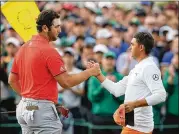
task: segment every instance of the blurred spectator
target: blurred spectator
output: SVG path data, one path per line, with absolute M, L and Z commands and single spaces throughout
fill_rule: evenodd
M 101 65 L 102 63 L 102 59 L 104 54 L 108 52 L 108 48 L 104 45 L 103 44 L 100 44 L 96 45 L 93 49 L 94 54 L 94 58 L 96 61 L 97 62 Z
M 145 17 L 147 16 L 146 11 L 142 8 L 138 8 L 135 10 L 135 14 L 136 16 L 139 20 L 142 26 L 143 24 L 144 26 Z
M 160 27 L 159 33 L 160 35 L 164 35 L 166 37 L 165 40 L 168 41 L 172 41 L 174 38 L 178 33 L 177 29 L 174 29 L 172 28 L 176 28 L 177 24 L 177 23 L 171 21 L 170 24 L 172 27 L 168 26 L 168 25 Z
M 92 111 L 92 116 L 90 119 L 90 120 L 93 124 L 100 125 L 110 125 L 115 124 L 113 120 L 112 116 L 114 112 L 118 107 L 119 105 L 123 103 L 123 101 L 124 97 L 122 96 L 118 98 L 117 98 L 112 95 L 102 87 L 100 83 L 95 77 L 91 77 L 89 80 L 88 85 L 89 86 L 88 97 L 92 104 L 92 108 L 91 113 Z M 123 77 L 121 74 L 117 73 L 116 69 L 115 71 L 115 53 L 108 51 L 110 52 L 105 53 L 102 60 L 102 73 L 109 79 L 115 82 L 116 82 L 122 79 Z M 93 134 L 114 134 L 119 131 L 112 130 L 93 130 Z M 107 105 L 107 109 L 106 107 Z
M 176 18 L 172 18 L 168 23 L 168 25 L 172 28 L 173 32 L 172 30 L 172 36 L 170 39 L 174 39 L 172 38 L 173 37 L 178 34 L 178 28 L 179 24 L 178 23 L 178 19 Z
M 132 70 L 135 66 L 137 63 L 138 62 L 131 57 L 131 52 L 129 49 L 128 51 L 121 54 L 118 58 L 116 62 L 116 68 L 118 72 L 125 76 L 129 74 L 130 70 Z
M 179 54 L 178 56 L 179 52 L 175 53 L 172 59 L 172 61 L 169 67 L 165 72 L 165 74 L 163 78 L 164 85 L 166 90 L 168 94 L 167 102 L 166 103 L 167 109 L 167 113 L 166 117 L 165 124 L 178 124 L 179 122 L 178 118 L 179 114 L 178 107 L 178 85 L 179 87 L 178 76 L 179 70 L 178 66 L 179 62 L 178 63 L 179 59 L 178 58 Z
M 3 111 L 13 111 L 16 109 L 15 100 L 13 96 L 12 98 L 12 91 L 13 90 L 9 89 L 8 81 L 8 77 L 7 74 L 4 69 L 0 67 L 0 80 L 1 96 L 0 105 L 2 109 L 0 110 Z M 1 118 L 5 120 L 2 120 L 4 121 L 6 120 L 7 122 L 7 114 L 1 114 Z M 15 113 L 12 113 L 8 115 L 15 116 Z
M 175 5 L 174 1 L 172 4 L 172 2 L 170 3 L 166 5 L 165 5 L 164 9 L 165 8 L 164 12 L 167 17 L 168 21 L 169 20 L 175 17 L 178 12 L 178 8 L 176 3 Z
M 153 1 L 141 1 L 141 4 L 147 14 L 151 14 L 153 5 L 154 4 Z
M 6 33 L 6 37 L 13 37 L 17 39 L 17 41 L 18 39 L 20 43 L 23 43 L 23 40 L 22 39 L 17 33 L 12 26 L 8 24 L 7 26 Z
M 85 27 L 85 23 L 81 18 L 77 18 L 75 21 L 75 24 L 72 30 L 75 36 L 83 36 L 85 33 L 85 29 L 86 31 Z
M 20 46 L 20 44 L 19 40 L 13 37 L 8 38 L 5 42 L 5 46 L 6 50 L 7 53 L 2 56 L 2 67 L 3 65 L 6 70 L 7 68 L 7 66 L 10 61 L 11 63 L 13 59 Z
M 165 52 L 165 46 L 166 44 L 161 41 L 161 37 L 159 35 L 159 29 L 158 28 L 154 28 L 152 31 L 152 35 L 154 39 L 155 43 L 154 41 L 154 46 L 152 50 L 151 55 L 152 55 L 158 59 L 160 64 L 161 61 L 163 56 L 163 54 L 164 50 Z
M 173 40 L 170 51 L 166 52 L 163 57 L 162 60 L 161 65 L 161 69 L 162 73 L 164 73 L 166 69 L 167 67 L 168 69 L 168 67 L 171 63 L 171 61 L 173 57 L 174 54 L 177 53 L 178 53 L 178 45 L 179 47 L 178 41 L 178 37 L 177 37 Z
M 81 96 L 85 95 L 84 94 L 84 82 L 80 84 L 69 89 L 65 89 L 61 88 L 59 84 L 58 89 L 60 94 L 58 94 L 62 97 L 62 101 L 63 103 L 70 111 L 71 112 L 74 119 L 80 119 L 81 117 L 80 111 L 81 101 Z M 73 49 L 69 47 L 68 47 L 64 50 L 63 59 L 66 68 L 69 73 L 73 74 L 81 72 L 83 70 L 77 69 L 74 65 L 74 59 L 75 53 Z M 74 129 L 74 134 L 81 134 L 81 130 L 79 126 L 75 126 Z
M 16 54 L 20 47 L 20 43 L 19 40 L 13 37 L 11 37 L 7 39 L 5 43 L 6 46 L 7 56 L 4 57 L 4 63 L 6 67 L 6 72 L 8 76 L 10 72 L 12 67 L 12 64 L 14 60 L 14 58 Z M 12 102 L 11 102 L 13 106 L 14 103 L 16 104 L 19 103 L 20 99 L 20 98 L 11 88 L 10 86 L 9 89 L 10 97 L 12 101 Z M 15 97 L 15 102 L 14 101 L 13 103 L 14 99 Z
M 78 55 L 81 55 L 83 47 L 84 47 L 84 37 L 82 36 L 78 36 L 76 39 L 75 43 L 74 43 L 73 47 L 75 51 Z
M 125 76 L 129 74 L 130 70 L 132 70 L 138 62 L 134 59 L 131 57 L 131 52 L 129 48 L 127 51 L 127 52 L 122 53 L 118 58 L 116 62 L 116 68 L 118 72 Z M 157 58 L 153 56 L 152 55 L 150 56 L 154 58 L 153 59 L 157 66 L 159 67 L 159 62 Z
M 88 61 L 92 60 L 99 63 L 101 67 L 101 64 L 104 53 L 108 52 L 108 49 L 105 45 L 101 44 L 97 44 L 99 45 L 95 45 L 93 49 L 93 56 L 88 57 L 85 61 L 87 62 Z M 91 103 L 87 97 L 87 96 L 89 89 L 88 83 L 89 79 L 85 81 L 85 94 L 83 98 L 82 99 L 82 103 L 83 107 L 88 108 L 86 109 L 91 110 Z M 82 65 L 81 62 L 76 62 L 81 64 L 77 64 L 78 69 L 79 68 L 83 66 Z M 85 67 L 86 66 L 82 67 L 85 68 Z
M 162 62 L 162 64 L 166 64 L 169 65 L 170 64 L 174 54 L 178 52 L 178 45 L 179 47 L 178 42 L 178 37 L 174 39 L 172 43 L 170 51 L 166 52 L 163 57 Z
M 166 25 L 167 21 L 167 17 L 162 13 L 158 15 L 156 19 L 156 24 L 158 28 L 159 28 Z
M 130 30 L 135 33 L 137 32 L 138 28 L 139 24 L 140 26 L 140 21 L 135 17 L 131 19 L 129 23 L 129 27 L 128 30 Z
M 145 19 L 143 27 L 141 26 L 140 26 L 138 31 L 140 31 L 143 32 L 141 31 L 148 32 L 152 33 L 152 29 L 154 29 L 156 25 L 155 17 L 153 16 L 147 16 Z
M 128 44 L 122 42 L 122 40 L 118 37 L 112 37 L 110 42 L 109 49 L 111 51 L 115 53 L 117 57 L 122 53 L 127 51 L 126 50 L 128 49 L 128 46 L 129 48 Z
M 98 30 L 96 34 L 96 40 L 97 38 L 96 43 L 97 44 L 103 44 L 107 46 L 109 45 L 109 38 L 113 37 L 112 36 L 112 33 L 107 29 L 101 29 L 99 30 Z
M 114 28 L 115 29 L 114 36 L 110 39 L 109 50 L 114 52 L 116 55 L 116 59 L 121 53 L 126 52 L 126 51 L 128 48 L 130 43 L 129 38 L 130 40 L 130 36 L 132 39 L 133 33 L 133 27 L 134 27 L 135 30 L 135 26 L 133 26 L 132 27 L 133 23 L 132 25 L 133 21 L 131 24 L 132 24 L 128 29 L 124 26 L 122 25 L 115 25 Z M 131 32 L 131 36 L 130 35 Z
M 89 59 L 93 59 L 93 46 L 94 48 L 93 44 L 84 44 L 83 49 L 82 47 L 82 52 L 80 56 L 78 61 L 77 61 L 76 65 L 78 68 L 83 70 L 86 69 L 86 66 Z
M 4 100 L 9 99 L 7 98 L 11 95 L 10 94 L 8 90 L 8 78 L 7 74 L 4 69 L 0 67 L 0 72 L 1 76 L 0 74 L 1 88 L 1 101 Z
M 0 75 L 1 73 L 0 78 L 0 86 L 1 92 L 0 90 L 1 94 L 0 106 L 1 108 L 0 107 L 0 112 L 8 112 L 7 111 L 7 109 L 9 109 L 7 105 L 3 105 L 7 103 L 4 102 L 8 101 L 8 100 L 10 96 L 9 90 L 8 87 L 8 78 L 6 73 L 4 69 L 0 67 Z M 3 123 L 7 123 L 8 121 L 8 114 L 1 114 L 3 113 L 0 114 L 0 118 L 2 122 Z
M 2 48 L 5 40 L 5 36 L 4 38 L 5 35 L 4 33 L 5 31 L 5 27 L 2 23 L 0 29 L 1 27 L 1 36 L 0 34 L 1 38 L 1 42 L 2 44 L 1 46 Z

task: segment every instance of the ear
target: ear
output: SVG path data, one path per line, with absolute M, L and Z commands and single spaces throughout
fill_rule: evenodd
M 42 31 L 46 32 L 46 34 L 49 30 L 47 26 L 45 25 L 42 26 Z
M 140 45 L 140 51 L 144 50 L 144 48 L 145 50 L 144 45 Z

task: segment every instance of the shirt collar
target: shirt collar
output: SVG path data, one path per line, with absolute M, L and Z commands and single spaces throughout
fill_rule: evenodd
M 36 35 L 33 35 L 32 38 L 32 40 L 37 40 L 44 41 L 48 43 L 49 43 L 48 37 L 47 39 L 46 37 L 39 34 Z
M 149 56 L 145 58 L 139 62 L 137 62 L 139 63 L 134 66 L 136 67 L 140 66 L 148 62 L 151 58 L 151 56 Z

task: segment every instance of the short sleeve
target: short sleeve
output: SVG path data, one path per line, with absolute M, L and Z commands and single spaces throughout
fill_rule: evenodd
M 18 67 L 16 58 L 14 58 L 12 65 L 11 73 L 19 74 L 18 73 Z
M 66 72 L 66 67 L 65 69 L 64 63 L 61 57 L 58 52 L 54 49 L 49 49 L 49 50 L 45 52 L 45 55 L 49 54 L 48 55 L 46 60 L 46 64 L 48 69 L 53 76 L 56 76 L 63 73 L 64 72 Z

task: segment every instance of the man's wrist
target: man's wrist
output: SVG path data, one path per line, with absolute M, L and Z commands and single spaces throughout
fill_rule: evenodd
M 97 78 L 101 83 L 106 79 L 102 73 L 100 73 L 97 77 L 96 75 Z
M 137 101 L 134 101 L 133 103 L 133 107 L 136 108 L 137 108 Z
M 85 71 L 87 75 L 87 77 L 93 76 L 92 75 L 90 69 L 86 69 Z
M 143 107 L 144 106 L 148 106 L 146 99 L 140 99 L 142 100 L 137 100 L 133 102 L 133 104 L 134 108 Z

